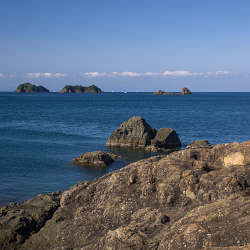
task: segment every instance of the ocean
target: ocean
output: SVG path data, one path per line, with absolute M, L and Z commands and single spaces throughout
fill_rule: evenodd
M 122 158 L 106 169 L 97 169 L 87 168 L 71 165 L 72 158 L 89 151 L 98 150 L 107 151 L 105 144 L 109 135 L 124 121 L 128 120 L 131 116 L 140 115 L 154 128 L 170 127 L 176 130 L 179 135 L 184 149 L 192 140 L 207 139 L 211 144 L 215 144 L 235 141 L 242 142 L 250 139 L 250 93 L 194 93 L 188 96 L 154 96 L 150 93 L 119 93 L 89 94 L 61 94 L 57 93 L 43 94 L 18 94 L 1 92 L 0 97 L 0 206 L 10 202 L 20 202 L 40 193 L 64 190 L 81 180 L 92 180 L 109 172 L 119 169 L 131 162 L 150 156 L 150 154 L 141 151 L 113 149 L 115 153 L 121 154 Z

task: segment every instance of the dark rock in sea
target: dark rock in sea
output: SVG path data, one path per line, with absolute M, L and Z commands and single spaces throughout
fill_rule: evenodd
M 193 93 L 186 87 L 184 87 L 181 92 L 183 96 L 184 95 L 189 95 Z
M 110 136 L 107 141 L 106 145 L 110 147 L 125 147 L 142 148 L 150 144 L 156 133 L 156 130 L 152 128 L 151 127 L 143 118 L 139 116 L 134 116 L 136 117 L 132 117 L 127 121 L 122 123 L 119 128 L 114 131 Z
M 206 140 L 197 140 L 193 141 L 185 148 L 189 149 L 204 148 L 212 148 L 212 145 Z
M 117 171 L 108 174 L 91 182 L 81 182 L 64 192 L 60 199 L 60 194 L 38 198 L 36 205 L 30 201 L 20 205 L 14 205 L 1 209 L 0 220 L 0 249 L 108 249 L 112 250 L 121 249 L 147 250 L 152 249 L 166 250 L 199 249 L 250 249 L 250 142 L 234 143 L 217 145 L 211 148 L 206 147 L 179 151 L 163 156 L 156 156 L 133 163 Z
M 114 160 L 117 156 L 113 154 L 107 153 L 100 151 L 96 151 L 92 152 L 88 152 L 83 154 L 79 157 L 75 158 L 71 161 L 76 165 L 87 166 L 106 167 L 112 163 L 114 162 Z
M 177 133 L 176 132 L 176 131 L 171 128 L 160 128 L 157 132 L 155 136 L 151 141 L 151 145 L 154 145 L 155 147 L 168 149 L 181 147 L 181 142 Z
M 156 91 L 158 92 L 153 92 L 153 95 L 166 95 L 166 92 L 165 92 L 161 90 Z
M 59 92 L 62 93 L 82 93 L 80 94 L 85 93 L 99 93 L 97 94 L 103 93 L 101 89 L 98 87 L 94 85 L 93 85 L 86 87 L 79 85 L 71 86 L 73 85 L 65 85 L 63 89 Z
M 25 83 L 18 85 L 17 89 L 14 91 L 17 93 L 49 93 L 49 90 L 42 86 L 37 86 L 30 83 Z
M 173 129 L 169 128 L 162 128 L 157 131 L 150 126 L 142 117 L 138 116 L 131 118 L 127 121 L 121 124 L 120 127 L 113 132 L 108 139 L 106 146 L 111 147 L 125 147 L 140 148 L 144 148 L 148 151 L 157 152 L 161 149 L 167 149 L 180 147 L 181 143 L 179 138 L 177 134 Z
M 189 95 L 193 93 L 187 88 L 185 87 L 180 91 L 182 92 L 165 92 L 161 90 L 156 91 L 158 92 L 153 92 L 153 95 L 165 95 L 169 96 L 176 95 Z

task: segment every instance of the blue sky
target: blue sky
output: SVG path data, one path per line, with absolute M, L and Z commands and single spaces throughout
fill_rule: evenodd
M 66 84 L 78 84 L 87 85 L 91 83 L 96 84 L 106 91 L 152 91 L 160 89 L 176 91 L 187 85 L 194 91 L 250 91 L 250 69 L 249 65 L 250 51 L 250 0 L 237 1 L 233 0 L 208 1 L 192 0 L 154 0 L 90 0 L 21 0 L 1 0 L 0 9 L 0 91 L 12 91 L 19 83 L 27 81 L 37 84 L 42 84 L 53 91 L 59 90 Z

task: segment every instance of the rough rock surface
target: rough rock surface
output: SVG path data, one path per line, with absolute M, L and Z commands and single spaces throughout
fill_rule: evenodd
M 49 90 L 42 86 L 37 86 L 30 83 L 25 83 L 18 85 L 17 89 L 14 91 L 17 93 L 49 93 Z
M 212 148 L 212 145 L 206 140 L 196 140 L 192 142 L 185 148 L 189 149 L 202 148 Z
M 0 249 L 18 249 L 21 245 L 27 239 L 33 234 L 39 231 L 45 224 L 47 220 L 51 219 L 54 213 L 60 204 L 60 199 L 61 193 L 59 192 L 43 195 L 39 195 L 30 200 L 27 201 L 22 204 L 11 203 L 7 206 L 0 208 Z
M 159 148 L 166 148 L 164 149 L 176 148 L 181 147 L 181 142 L 176 132 L 176 131 L 171 128 L 160 128 L 157 132 L 155 137 L 151 140 L 151 145 L 153 145 Z
M 100 151 L 96 151 L 92 152 L 88 152 L 83 154 L 79 157 L 75 158 L 72 160 L 73 164 L 85 166 L 93 166 L 102 167 L 106 167 L 112 163 L 114 162 L 114 160 L 117 156 L 113 154 L 107 153 Z
M 119 147 L 135 147 L 133 148 L 140 147 L 144 147 L 150 144 L 156 133 L 156 130 L 152 128 L 151 127 L 142 117 L 138 116 L 133 116 L 135 117 L 131 117 L 128 121 L 122 123 L 119 128 L 114 131 L 110 136 L 107 141 L 106 145 L 110 147 L 118 146 Z
M 73 85 L 75 86 L 69 85 L 65 85 L 63 89 L 59 92 L 62 93 L 99 93 L 97 94 L 103 93 L 101 89 L 98 87 L 94 85 L 89 86 L 87 87 L 79 85 Z
M 249 249 L 250 243 L 250 141 L 243 143 L 234 143 L 217 145 L 211 148 L 205 147 L 178 151 L 165 156 L 157 156 L 133 163 L 122 169 L 108 174 L 92 182 L 81 182 L 63 193 L 60 202 L 60 206 L 46 222 L 41 229 L 25 238 L 24 244 L 13 236 L 12 240 L 6 245 L 4 249 L 13 249 L 14 244 L 19 249 L 105 249 L 109 250 L 124 249 L 153 249 L 157 250 L 188 249 Z M 14 225 L 10 221 L 4 224 L 5 229 L 11 234 Z M 2 213 L 0 219 L 0 228 L 6 220 L 6 214 Z M 12 213 L 17 209 L 14 205 L 7 213 Z M 4 241 L 2 236 L 0 245 Z M 23 208 L 25 213 L 28 208 Z
M 131 118 L 127 121 L 121 124 L 119 128 L 114 131 L 110 136 L 106 144 L 109 147 L 126 147 L 139 148 L 143 148 L 147 151 L 157 152 L 163 149 L 171 149 L 176 148 L 182 146 L 178 135 L 173 129 L 169 128 L 161 128 L 157 131 L 150 126 L 141 116 L 136 116 Z

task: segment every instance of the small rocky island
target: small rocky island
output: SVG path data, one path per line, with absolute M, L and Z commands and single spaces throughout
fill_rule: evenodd
M 62 93 L 81 93 L 79 94 L 88 93 L 95 93 L 99 94 L 104 92 L 98 87 L 94 85 L 89 86 L 87 87 L 79 85 L 65 85 L 63 89 L 59 92 Z
M 182 92 L 166 92 L 162 90 L 158 90 L 157 92 L 153 92 L 153 95 L 189 95 L 193 93 L 186 87 L 185 87 L 180 91 Z
M 42 86 L 37 86 L 32 84 L 28 82 L 26 83 L 25 83 L 18 85 L 17 89 L 14 91 L 17 93 L 49 93 L 49 90 Z
M 73 164 L 83 166 L 87 166 L 102 167 L 106 167 L 112 163 L 113 163 L 115 158 L 117 158 L 117 156 L 113 154 L 107 153 L 100 151 L 94 151 L 92 152 L 88 152 L 83 154 L 79 157 L 74 158 L 72 161 Z
M 178 135 L 174 129 L 170 128 L 160 128 L 158 131 L 150 126 L 143 118 L 139 116 L 134 116 L 136 117 L 132 117 L 127 121 L 122 123 L 119 128 L 116 129 L 109 137 L 107 141 L 106 146 L 111 147 L 121 147 L 142 148 L 147 151 L 156 152 L 161 151 L 167 149 L 173 149 L 181 147 L 181 142 Z
M 39 195 L 23 203 L 12 203 L 0 209 L 0 249 L 23 249 L 27 250 L 62 249 L 84 249 L 88 250 L 99 249 L 119 250 L 123 249 L 146 250 L 170 250 L 197 249 L 217 250 L 250 249 L 250 142 L 221 144 L 214 146 L 203 140 L 191 143 L 185 150 L 174 152 L 168 155 L 156 156 L 133 163 L 117 171 L 112 172 L 92 181 L 82 181 L 65 191 Z

